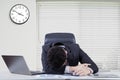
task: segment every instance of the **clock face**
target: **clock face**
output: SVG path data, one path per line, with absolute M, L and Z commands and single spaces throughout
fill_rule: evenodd
M 17 4 L 15 5 L 11 8 L 10 12 L 9 16 L 10 14 L 10 18 L 14 23 L 18 24 L 22 24 L 26 22 L 27 22 L 28 18 L 29 20 L 30 14 L 29 10 L 25 5 L 21 4 Z

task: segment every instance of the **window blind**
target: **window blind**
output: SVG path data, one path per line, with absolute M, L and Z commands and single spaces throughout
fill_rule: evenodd
M 69 32 L 74 33 L 77 42 L 80 46 L 92 59 L 98 65 L 101 70 L 107 70 L 120 69 L 120 4 L 117 2 L 107 2 L 81 1 L 45 1 L 47 2 L 42 1 L 38 3 L 39 5 L 38 11 L 39 21 L 38 20 L 39 26 L 39 41 L 41 42 L 40 45 L 42 46 L 44 42 L 44 38 L 46 33 L 55 32 Z M 38 60 L 40 59 L 38 56 Z

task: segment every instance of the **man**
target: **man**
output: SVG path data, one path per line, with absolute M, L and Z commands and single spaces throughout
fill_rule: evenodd
M 78 44 L 65 44 L 58 42 L 59 43 L 54 43 L 54 45 L 52 44 L 48 44 L 43 46 L 42 59 L 43 71 L 45 71 L 45 73 L 50 74 L 59 74 L 70 73 L 74 75 L 84 76 L 86 75 L 93 74 L 97 72 L 98 72 L 98 68 L 97 66 L 85 52 L 81 50 Z M 82 64 L 77 64 L 80 62 Z

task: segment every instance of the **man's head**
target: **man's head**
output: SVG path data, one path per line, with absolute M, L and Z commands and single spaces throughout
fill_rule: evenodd
M 50 65 L 54 68 L 59 68 L 65 64 L 67 55 L 66 56 L 66 52 L 64 48 L 58 46 L 55 46 L 51 47 L 48 51 L 48 52 L 47 56 L 49 65 Z

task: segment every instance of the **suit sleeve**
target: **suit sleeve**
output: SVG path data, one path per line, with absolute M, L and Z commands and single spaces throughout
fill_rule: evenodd
M 92 65 L 88 66 L 93 70 L 93 73 L 97 73 L 98 71 L 98 67 L 97 66 L 89 56 L 78 46 L 79 48 L 79 59 L 81 63 L 88 63 Z
M 65 69 L 65 66 L 62 67 L 58 69 L 54 69 L 48 64 L 47 55 L 47 49 L 48 51 L 47 46 L 43 46 L 42 49 L 42 58 L 41 56 L 42 61 L 43 71 L 48 74 L 63 74 Z

